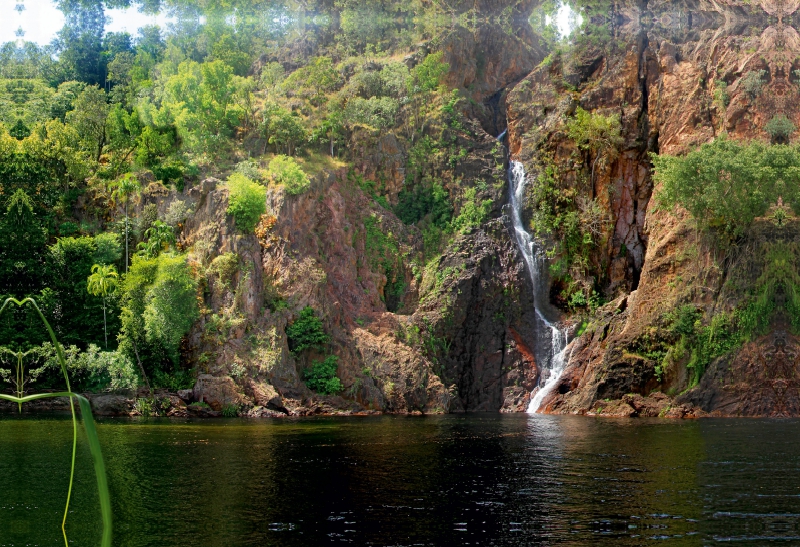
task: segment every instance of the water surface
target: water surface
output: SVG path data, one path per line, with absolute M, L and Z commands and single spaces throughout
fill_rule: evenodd
M 349 543 L 357 545 L 643 545 L 655 540 L 671 545 L 708 545 L 736 541 L 738 545 L 800 544 L 800 420 L 754 420 L 650 421 L 514 415 L 472 415 L 431 417 L 328 418 L 264 421 L 224 420 L 217 421 L 115 420 L 100 422 L 99 432 L 107 462 L 115 516 L 115 546 L 301 546 Z M 60 419 L 0 419 L 0 545 L 63 545 L 59 530 L 69 467 L 70 423 Z M 83 444 L 68 532 L 71 545 L 98 544 L 99 520 L 88 451 Z

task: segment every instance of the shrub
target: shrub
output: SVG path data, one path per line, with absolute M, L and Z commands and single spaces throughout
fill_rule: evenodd
M 176 227 L 185 221 L 192 212 L 190 207 L 186 201 L 176 200 L 170 204 L 163 221 L 169 226 Z
M 796 149 L 783 145 L 769 146 L 759 142 L 743 144 L 721 137 L 681 157 L 663 156 L 654 156 L 655 179 L 662 184 L 662 190 L 658 198 L 661 204 L 669 208 L 679 205 L 689 211 L 701 227 L 718 229 L 732 237 L 737 237 L 780 196 L 796 205 L 797 197 L 794 191 L 800 175 L 800 154 Z
M 343 388 L 340 380 L 337 376 L 338 360 L 337 356 L 329 356 L 322 361 L 315 362 L 310 369 L 306 370 L 304 375 L 306 385 L 312 390 L 325 395 L 335 394 L 340 392 Z
M 369 126 L 375 128 L 385 128 L 393 126 L 395 121 L 395 117 L 399 108 L 399 101 L 390 97 L 373 97 L 366 99 L 359 97 L 353 97 L 347 104 L 344 110 L 344 116 L 346 121 L 350 124 L 359 124 Z
M 477 202 L 475 188 L 468 188 L 465 192 L 464 199 L 459 216 L 454 219 L 452 223 L 453 230 L 457 232 L 466 233 L 475 228 L 479 227 L 490 211 L 492 203 L 492 200 L 485 200 L 480 203 Z
M 225 404 L 222 409 L 222 416 L 228 418 L 233 418 L 238 417 L 239 413 L 239 406 L 235 404 Z
M 236 253 L 228 252 L 215 257 L 207 270 L 207 274 L 212 275 L 216 275 L 223 286 L 228 287 L 235 276 L 238 272 L 240 266 L 239 257 Z
M 430 215 L 430 223 L 443 229 L 448 225 L 451 219 L 453 210 L 447 192 L 440 183 L 434 182 L 429 186 L 418 185 L 413 191 L 403 190 L 398 194 L 398 203 L 394 210 L 397 215 L 405 224 L 414 224 Z
M 308 348 L 317 348 L 328 342 L 330 338 L 324 331 L 322 322 L 314 310 L 311 306 L 306 306 L 300 313 L 299 318 L 286 328 L 286 332 L 290 348 L 293 353 L 297 354 Z
M 307 191 L 310 186 L 310 181 L 307 175 L 293 158 L 282 155 L 278 155 L 269 162 L 269 173 L 275 183 L 283 185 L 289 195 L 298 195 Z
M 253 232 L 262 214 L 266 213 L 266 189 L 243 175 L 239 173 L 234 173 L 228 178 L 229 200 L 228 213 L 234 217 L 237 228 L 246 233 Z
M 153 387 L 166 389 L 171 392 L 176 392 L 183 389 L 191 389 L 195 383 L 195 379 L 193 371 L 178 369 L 170 373 L 159 370 L 156 370 L 153 376 Z
M 94 344 L 90 344 L 85 351 L 80 351 L 75 345 L 63 348 L 68 372 L 73 388 L 77 391 L 97 392 L 107 390 L 133 389 L 137 387 L 139 382 L 138 374 L 132 361 L 125 355 L 117 351 L 103 351 Z M 39 376 L 46 371 L 48 377 L 59 377 L 61 369 L 53 346 L 48 342 L 41 347 L 41 355 L 45 358 L 43 367 L 34 371 L 34 376 Z
M 257 162 L 249 160 L 245 160 L 236 164 L 235 171 L 237 173 L 239 173 L 252 180 L 257 181 L 262 180 L 263 176 L 261 171 Z
M 122 248 L 119 234 L 107 232 L 98 234 L 94 236 L 94 240 L 96 247 L 94 258 L 95 263 L 102 264 L 113 264 L 122 259 Z
M 783 114 L 780 114 L 773 117 L 765 126 L 765 131 L 770 135 L 772 143 L 786 143 L 794 132 L 796 128 L 792 121 Z
M 763 79 L 766 74 L 766 70 L 760 70 L 756 71 L 749 71 L 742 79 L 742 85 L 744 90 L 751 99 L 754 100 L 759 96 L 764 83 Z

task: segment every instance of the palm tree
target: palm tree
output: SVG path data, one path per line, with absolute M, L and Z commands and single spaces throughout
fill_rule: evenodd
M 137 195 L 141 192 L 141 187 L 139 182 L 132 174 L 123 178 L 117 183 L 112 195 L 115 200 L 123 200 L 125 211 L 125 271 L 127 274 L 129 261 L 129 240 L 128 229 L 129 221 L 128 208 L 131 197 Z
M 87 289 L 89 293 L 95 296 L 102 296 L 103 300 L 104 325 L 105 345 L 107 350 L 107 337 L 106 300 L 108 295 L 114 292 L 117 285 L 118 273 L 113 265 L 97 264 L 92 266 L 91 274 L 87 280 Z
M 156 220 L 145 232 L 145 236 L 148 242 L 141 242 L 139 245 L 140 253 L 148 257 L 153 258 L 157 256 L 163 251 L 169 249 L 176 241 L 173 228 L 164 222 Z

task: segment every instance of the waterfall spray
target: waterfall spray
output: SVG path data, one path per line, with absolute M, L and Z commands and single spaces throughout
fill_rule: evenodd
M 515 241 L 522 255 L 533 287 L 537 337 L 536 355 L 540 373 L 539 383 L 532 393 L 532 397 L 527 412 L 532 413 L 537 412 L 544 398 L 553 388 L 560 378 L 568 361 L 566 353 L 568 343 L 567 332 L 546 317 L 544 304 L 548 301 L 547 277 L 543 274 L 548 266 L 547 261 L 538 248 L 534 239 L 524 226 L 522 214 L 527 177 L 523 165 L 516 161 L 511 161 L 509 170 L 510 200 Z

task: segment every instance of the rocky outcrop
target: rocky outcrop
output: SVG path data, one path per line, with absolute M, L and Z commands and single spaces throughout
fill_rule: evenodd
M 512 152 L 536 177 L 544 165 L 556 165 L 564 187 L 577 187 L 585 165 L 575 165 L 576 149 L 564 130 L 564 121 L 579 107 L 592 112 L 619 114 L 625 144 L 599 161 L 591 189 L 611 219 L 603 240 L 608 243 L 592 258 L 599 285 L 612 301 L 587 319 L 588 327 L 568 348 L 568 365 L 559 383 L 542 406 L 548 412 L 635 416 L 764 415 L 797 415 L 794 343 L 789 327 L 779 321 L 769 326 L 769 334 L 746 344 L 743 348 L 713 362 L 694 388 L 687 355 L 663 370 L 664 350 L 677 341 L 666 323 L 670 311 L 689 304 L 704 318 L 730 311 L 747 296 L 730 288 L 734 279 L 751 288 L 766 266 L 762 261 L 771 245 L 794 240 L 791 226 L 778 229 L 767 221 L 759 221 L 732 255 L 717 255 L 714 245 L 697 232 L 687 215 L 658 210 L 648 153 L 680 154 L 725 132 L 731 139 L 775 140 L 763 128 L 778 113 L 800 123 L 796 86 L 791 76 L 798 47 L 798 33 L 789 23 L 797 5 L 766 1 L 757 6 L 738 2 L 698 2 L 682 4 L 651 2 L 641 5 L 623 4 L 609 20 L 617 44 L 585 44 L 567 55 L 550 59 L 517 84 L 509 96 L 509 128 Z M 642 404 L 655 390 L 659 403 Z

